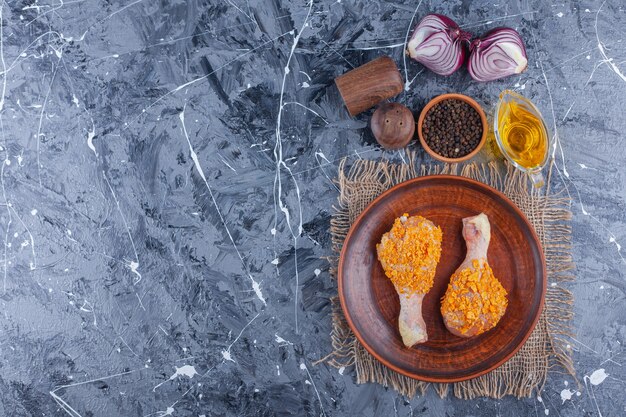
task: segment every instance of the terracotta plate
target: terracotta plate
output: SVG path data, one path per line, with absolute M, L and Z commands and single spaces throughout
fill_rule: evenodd
M 349 324 L 356 336 L 368 351 L 387 366 L 409 377 L 430 382 L 453 382 L 474 378 L 490 371 L 509 359 L 524 343 L 534 328 L 542 309 L 546 286 L 545 262 L 539 241 L 532 227 L 519 209 L 500 192 L 479 182 L 455 176 L 427 176 L 401 183 L 380 196 L 367 207 L 354 223 L 345 241 L 339 263 L 338 281 L 341 304 Z M 390 229 L 395 218 L 405 213 L 427 217 L 441 227 L 443 232 L 442 253 L 433 288 L 425 297 L 423 309 L 429 341 L 408 349 L 403 345 L 397 327 L 399 308 L 398 296 L 378 261 L 375 247 L 382 235 Z M 454 336 L 445 328 L 440 312 L 440 299 L 445 292 L 450 276 L 464 259 L 466 247 L 461 234 L 462 218 L 474 215 L 484 212 L 490 218 L 492 235 L 487 257 L 491 267 L 509 294 L 509 305 L 506 313 L 495 328 L 481 335 L 467 339 Z

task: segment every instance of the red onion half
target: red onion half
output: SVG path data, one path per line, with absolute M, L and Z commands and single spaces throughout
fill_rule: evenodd
M 474 80 L 483 82 L 499 79 L 510 75 L 522 73 L 527 67 L 527 56 L 524 44 L 519 34 L 514 29 L 502 27 L 496 28 L 488 32 L 482 37 L 474 40 L 470 46 L 470 57 L 468 63 L 468 70 L 471 76 Z
M 440 75 L 450 75 L 463 65 L 466 53 L 463 43 L 468 41 L 472 37 L 469 33 L 462 31 L 456 23 L 448 17 L 437 14 L 428 14 L 417 25 L 407 45 L 407 52 L 411 58 L 415 60 L 434 72 Z

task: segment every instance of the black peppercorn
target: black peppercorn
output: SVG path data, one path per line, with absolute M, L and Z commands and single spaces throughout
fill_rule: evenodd
M 470 104 L 458 99 L 446 99 L 434 105 L 425 116 L 422 128 L 423 137 L 427 145 L 436 153 L 447 158 L 460 158 L 470 153 L 479 145 L 483 132 L 482 121 L 480 115 Z

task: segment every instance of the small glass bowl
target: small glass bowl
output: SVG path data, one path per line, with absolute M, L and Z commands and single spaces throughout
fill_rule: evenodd
M 519 94 L 511 90 L 504 90 L 500 95 L 494 111 L 493 124 L 494 133 L 498 147 L 505 158 L 514 166 L 528 175 L 535 188 L 540 188 L 545 184 L 545 180 L 541 171 L 546 164 L 548 159 L 549 149 L 551 145 L 551 140 L 543 117 L 537 107 L 531 101 Z M 504 105 L 511 102 L 515 102 L 540 120 L 541 124 L 540 128 L 543 129 L 547 139 L 546 152 L 540 165 L 530 169 L 522 166 L 513 160 L 505 148 L 499 129 L 498 122 L 500 113 L 503 109 Z

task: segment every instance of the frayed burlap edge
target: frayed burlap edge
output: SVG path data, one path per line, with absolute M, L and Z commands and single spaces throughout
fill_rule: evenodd
M 355 366 L 357 383 L 375 382 L 394 389 L 411 399 L 418 392 L 423 394 L 431 385 L 442 398 L 447 396 L 450 389 L 457 398 L 470 399 L 482 396 L 500 398 L 504 396 L 529 397 L 534 391 L 541 392 L 549 370 L 566 372 L 575 377 L 571 353 L 564 338 L 570 334 L 570 324 L 573 314 L 573 295 L 560 284 L 572 280 L 571 235 L 569 199 L 558 195 L 552 195 L 549 189 L 537 190 L 529 186 L 526 176 L 510 166 L 504 167 L 494 162 L 483 164 L 428 166 L 416 167 L 414 155 L 408 154 L 409 163 L 401 164 L 364 160 L 355 161 L 346 173 L 346 159 L 340 163 L 337 183 L 341 192 L 331 222 L 332 245 L 335 255 L 331 260 L 331 273 L 335 277 L 338 257 L 345 238 L 354 220 L 370 202 L 384 191 L 401 182 L 419 176 L 439 174 L 459 175 L 483 182 L 503 192 L 525 213 L 541 240 L 547 264 L 548 284 L 544 309 L 534 331 L 525 344 L 515 356 L 492 372 L 478 378 L 454 384 L 430 384 L 403 376 L 386 367 L 372 356 L 356 339 L 346 321 L 337 298 L 333 299 L 333 323 L 331 335 L 333 351 L 323 361 L 335 367 Z

